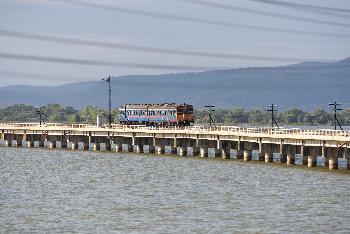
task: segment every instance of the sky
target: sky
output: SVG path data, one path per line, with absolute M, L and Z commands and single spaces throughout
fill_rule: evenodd
M 332 8 L 343 9 L 343 11 L 325 10 L 313 7 L 311 12 L 304 8 L 294 8 L 252 0 L 114 0 L 0 0 L 0 86 L 20 84 L 27 85 L 56 85 L 75 82 L 99 80 L 104 77 L 110 76 L 175 73 L 192 71 L 260 66 L 276 66 L 296 63 L 304 61 L 337 61 L 350 56 L 350 9 L 350 0 L 278 0 L 279 2 L 307 4 Z M 79 43 L 61 43 L 13 36 L 9 37 L 8 31 L 33 35 L 44 35 L 97 42 L 98 46 Z M 158 53 L 138 49 L 134 47 L 152 47 L 170 50 L 171 53 Z M 101 46 L 101 42 L 106 43 L 133 46 L 131 50 Z M 203 56 L 187 56 L 178 50 L 189 52 L 194 51 L 216 53 Z M 255 27 L 279 28 L 288 32 L 278 32 Z M 262 57 L 258 59 L 234 57 L 238 55 Z M 317 35 L 309 32 L 317 32 Z

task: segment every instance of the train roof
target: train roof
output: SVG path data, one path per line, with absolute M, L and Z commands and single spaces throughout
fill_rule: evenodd
M 144 109 L 148 108 L 163 109 L 176 108 L 180 106 L 193 106 L 185 103 L 184 104 L 170 103 L 163 103 L 161 104 L 126 104 L 120 107 L 121 109 L 127 107 L 125 108 L 136 109 Z

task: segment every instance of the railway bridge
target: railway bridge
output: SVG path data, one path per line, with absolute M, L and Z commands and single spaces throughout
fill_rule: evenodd
M 65 148 L 73 150 L 97 150 L 119 152 L 150 153 L 161 154 L 176 154 L 180 156 L 220 157 L 247 161 L 254 160 L 264 161 L 268 163 L 273 162 L 284 163 L 288 165 L 301 164 L 309 167 L 324 166 L 330 169 L 337 169 L 339 160 L 345 161 L 345 168 L 350 170 L 350 131 L 322 130 L 305 130 L 296 128 L 288 129 L 238 127 L 232 126 L 206 127 L 200 126 L 163 128 L 159 127 L 131 126 L 117 125 L 98 127 L 94 125 L 78 124 L 63 124 L 49 123 L 41 126 L 36 123 L 0 123 L 0 146 L 17 147 L 43 147 L 51 149 L 58 148 Z

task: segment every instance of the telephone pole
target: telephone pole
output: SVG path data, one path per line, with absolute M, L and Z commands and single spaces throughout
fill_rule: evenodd
M 276 108 L 278 107 L 277 105 L 273 104 L 269 105 L 266 105 L 267 109 L 268 107 L 267 111 L 270 112 L 271 112 L 271 128 L 275 127 L 274 126 L 274 124 L 276 125 L 279 130 L 279 127 L 275 118 L 274 113 L 278 111 Z
M 36 112 L 39 116 L 40 125 L 41 127 L 42 123 L 45 123 L 43 118 L 45 106 L 41 106 L 43 107 L 36 107 Z
M 214 127 L 215 125 L 214 121 L 212 117 L 212 112 L 215 112 L 215 110 L 211 108 L 215 108 L 215 106 L 211 105 L 207 105 L 204 107 L 209 108 L 209 126 L 211 127 L 213 123 Z
M 109 127 L 111 127 L 112 121 L 111 105 L 111 78 L 110 76 L 107 78 L 103 78 L 102 80 L 107 82 L 108 84 L 108 88 L 109 102 L 109 106 L 108 121 Z
M 337 111 L 341 111 L 343 109 L 337 107 L 342 105 L 341 103 L 337 103 L 336 101 L 333 103 L 329 103 L 329 107 L 330 106 L 334 109 L 332 109 L 334 112 L 334 130 L 337 130 L 337 124 L 341 130 L 343 130 L 341 125 L 340 124 L 340 123 L 337 118 Z

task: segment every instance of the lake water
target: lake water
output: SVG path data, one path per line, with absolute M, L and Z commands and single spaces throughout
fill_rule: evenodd
M 160 156 L 104 153 L 98 152 L 11 148 L 0 148 L 0 233 L 19 232 L 63 233 L 72 232 L 92 233 L 121 232 L 164 233 L 212 232 L 216 233 L 229 232 L 288 233 L 317 233 L 322 232 L 331 233 L 350 233 L 350 176 L 341 174 L 316 171 L 270 165 L 219 160 Z

